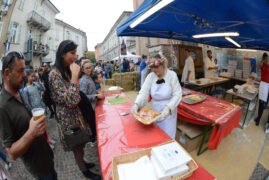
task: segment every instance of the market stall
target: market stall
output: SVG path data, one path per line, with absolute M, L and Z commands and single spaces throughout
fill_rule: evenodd
M 157 126 L 153 124 L 148 126 L 142 124 L 136 120 L 130 112 L 133 102 L 123 93 L 119 94 L 111 95 L 106 96 L 106 99 L 98 102 L 96 109 L 96 114 L 98 142 L 98 146 L 100 162 L 103 179 L 111 179 L 111 163 L 113 156 L 118 155 L 124 153 L 131 152 L 150 147 L 166 142 L 172 139 L 166 134 Z M 199 167 L 188 180 L 205 180 L 216 179 L 199 165 Z M 120 100 L 115 99 L 120 94 Z M 110 102 L 114 102 L 112 106 Z
M 247 91 L 242 93 L 236 92 L 232 89 L 230 89 L 226 91 L 226 94 L 228 94 L 232 95 L 232 103 L 233 101 L 233 97 L 237 97 L 241 99 L 242 99 L 247 102 L 247 106 L 246 111 L 244 118 L 243 125 L 242 123 L 242 128 L 244 128 L 244 126 L 250 107 L 250 103 L 253 102 L 253 107 L 251 107 L 251 108 L 253 112 L 252 114 L 255 113 L 256 102 L 258 95 L 258 91 L 256 91 L 252 93 L 247 92 Z
M 189 81 L 188 84 L 196 86 L 200 88 L 201 88 L 202 92 L 207 94 L 210 95 L 211 95 L 212 91 L 215 86 L 215 89 L 217 85 L 222 84 L 230 81 L 228 80 L 230 79 L 219 77 L 212 77 L 210 78 L 203 78 L 192 81 Z
M 209 140 L 208 149 L 212 150 L 217 149 L 222 139 L 230 134 L 234 128 L 238 127 L 240 121 L 241 113 L 241 107 L 238 106 L 220 99 L 187 89 L 183 88 L 183 90 L 191 91 L 192 95 L 196 94 L 204 96 L 206 99 L 200 103 L 194 104 L 188 104 L 182 101 L 181 102 L 178 107 L 178 118 L 185 121 L 195 124 L 209 126 L 213 126 L 213 131 L 211 135 Z M 201 154 L 202 149 L 200 147 L 198 154 Z M 207 129 L 204 130 L 207 132 Z

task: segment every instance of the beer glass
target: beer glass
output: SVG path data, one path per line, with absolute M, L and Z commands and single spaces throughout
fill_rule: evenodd
M 41 108 L 34 108 L 32 111 L 33 116 L 35 121 L 39 119 L 43 116 L 45 116 L 44 112 L 45 114 L 45 109 Z

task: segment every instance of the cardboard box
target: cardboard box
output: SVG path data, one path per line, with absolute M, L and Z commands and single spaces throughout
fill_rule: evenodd
M 151 157 L 151 152 L 152 148 L 148 148 L 140 150 L 139 151 L 122 154 L 118 155 L 113 157 L 112 162 L 112 174 L 113 180 L 119 180 L 118 170 L 117 165 L 136 161 L 138 159 L 143 156 L 148 155 L 146 156 Z M 168 179 L 171 180 L 179 180 L 184 179 L 191 176 L 192 174 L 198 167 L 197 163 L 192 159 L 187 165 L 189 168 L 188 172 L 185 173 L 181 175 L 170 178 Z M 165 143 L 158 145 L 158 146 L 173 142 L 175 142 L 176 141 L 172 140 Z
M 122 92 L 122 88 L 118 87 L 116 89 L 110 90 L 111 87 L 108 87 L 103 89 L 104 90 L 104 94 L 106 95 L 115 94 L 120 94 Z
M 180 143 L 188 152 L 191 152 L 199 147 L 200 144 L 202 139 L 203 131 L 204 127 L 199 125 L 195 125 L 190 123 L 182 123 L 178 125 L 176 135 L 176 141 Z

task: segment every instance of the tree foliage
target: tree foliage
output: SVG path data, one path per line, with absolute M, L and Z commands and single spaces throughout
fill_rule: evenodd
M 88 51 L 87 54 L 87 58 L 90 60 L 94 63 L 96 61 L 95 56 L 95 52 L 92 51 Z

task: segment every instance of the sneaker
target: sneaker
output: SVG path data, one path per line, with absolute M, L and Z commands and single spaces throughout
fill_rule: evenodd
M 93 168 L 95 165 L 94 163 L 87 163 L 85 162 L 87 169 Z
M 88 170 L 89 171 L 86 171 L 82 172 L 85 177 L 88 178 L 92 179 L 93 180 L 101 180 L 101 176 L 92 172 Z
M 54 150 L 55 146 L 53 144 L 49 143 L 50 148 L 53 150 Z
M 89 142 L 89 143 L 91 147 L 95 147 L 97 145 L 97 141 L 96 140 L 93 142 Z
M 266 124 L 265 134 L 267 134 L 268 133 L 269 135 L 269 123 Z
M 257 117 L 254 121 L 255 121 L 255 125 L 258 126 L 259 126 L 259 122 Z
M 53 116 L 56 114 L 52 113 L 51 114 L 49 118 L 51 119 L 55 117 Z
M 5 169 L 8 170 L 11 168 L 12 164 L 8 162 L 6 163 L 5 164 Z

